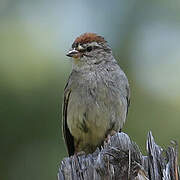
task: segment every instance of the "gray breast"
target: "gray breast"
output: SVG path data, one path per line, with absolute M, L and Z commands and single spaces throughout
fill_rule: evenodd
M 86 143 L 92 143 L 95 145 L 100 143 L 105 136 L 107 132 L 112 129 L 117 131 L 122 127 L 126 117 L 127 105 L 125 88 L 126 82 L 121 82 L 124 77 L 125 76 L 123 72 L 119 72 L 119 66 L 117 71 L 110 71 L 109 69 L 101 68 L 96 71 L 90 71 L 85 74 L 77 73 L 72 76 L 71 83 L 71 94 L 69 100 L 67 116 L 67 121 L 70 131 L 76 140 L 80 139 Z

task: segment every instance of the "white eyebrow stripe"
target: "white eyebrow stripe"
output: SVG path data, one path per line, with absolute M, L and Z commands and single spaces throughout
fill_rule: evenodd
M 77 49 L 80 50 L 81 50 L 85 48 L 79 44 L 78 45 Z
M 100 45 L 96 42 L 93 42 L 89 43 L 89 46 L 98 46 Z

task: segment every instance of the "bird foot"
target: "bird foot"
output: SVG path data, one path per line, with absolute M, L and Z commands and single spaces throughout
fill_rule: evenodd
M 106 144 L 110 142 L 111 135 L 112 136 L 116 134 L 116 131 L 112 130 L 111 130 L 106 137 L 104 143 Z
M 87 154 L 83 151 L 79 151 L 81 152 L 75 152 L 74 156 L 80 156 L 85 155 Z

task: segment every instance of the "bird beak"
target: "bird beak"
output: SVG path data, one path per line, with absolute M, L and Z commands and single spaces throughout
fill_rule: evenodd
M 76 58 L 80 57 L 80 52 L 75 49 L 73 49 L 69 50 L 69 51 L 66 55 L 66 56 Z

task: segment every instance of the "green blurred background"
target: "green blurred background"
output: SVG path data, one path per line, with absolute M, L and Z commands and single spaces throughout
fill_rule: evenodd
M 169 1 L 163 0 L 146 1 L 142 0 L 86 1 L 81 0 L 77 1 L 69 0 L 65 1 L 55 0 L 50 1 L 48 0 L 0 0 L 0 7 L 0 120 L 0 180 L 44 180 L 55 179 L 60 161 L 67 155 L 61 132 L 61 111 L 63 91 L 66 82 L 71 69 L 71 60 L 65 56 L 74 39 L 82 33 L 87 32 L 95 32 L 105 37 L 113 49 L 114 55 L 125 72 L 128 76 L 131 88 L 131 104 L 127 122 L 123 130 L 138 144 L 145 154 L 146 138 L 147 132 L 151 130 L 158 144 L 164 147 L 170 145 L 170 140 L 174 139 L 179 142 L 180 136 L 180 43 L 180 0 Z

